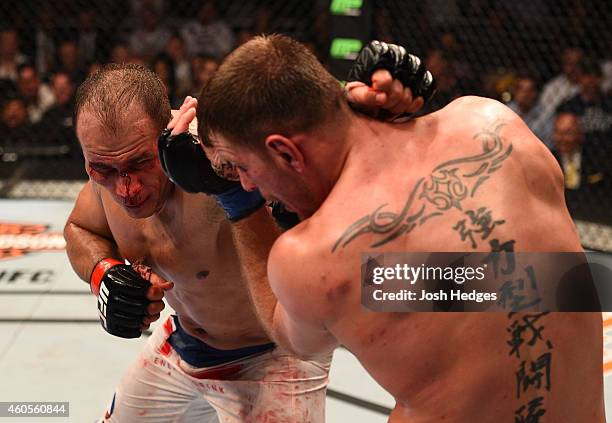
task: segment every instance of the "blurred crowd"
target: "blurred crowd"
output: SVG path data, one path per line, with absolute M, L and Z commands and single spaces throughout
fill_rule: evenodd
M 425 2 L 373 0 L 373 37 L 402 44 L 423 58 L 437 80 L 438 92 L 423 114 L 439 109 L 455 98 L 467 94 L 487 95 L 507 103 L 555 155 L 564 174 L 568 203 L 577 217 L 585 210 L 590 220 L 612 220 L 612 194 L 612 39 L 607 20 L 612 8 L 605 0 L 515 0 L 508 2 L 485 0 L 429 0 Z M 207 0 L 87 0 L 23 0 L 9 5 L 0 4 L 0 147 L 76 145 L 72 123 L 72 107 L 75 90 L 85 77 L 107 62 L 138 63 L 151 68 L 164 82 L 172 107 L 178 107 L 186 95 L 196 96 L 215 71 L 225 55 L 255 34 L 277 32 L 290 34 L 305 43 L 325 62 L 329 48 L 329 2 L 325 0 L 244 0 L 239 2 Z M 597 197 L 597 210 L 580 205 Z

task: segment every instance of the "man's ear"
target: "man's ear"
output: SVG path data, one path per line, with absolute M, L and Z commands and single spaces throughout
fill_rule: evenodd
M 279 165 L 289 166 L 294 170 L 300 173 L 304 171 L 304 157 L 300 149 L 293 139 L 291 139 L 278 134 L 274 134 L 268 136 L 265 140 L 265 145 L 274 160 L 278 162 Z

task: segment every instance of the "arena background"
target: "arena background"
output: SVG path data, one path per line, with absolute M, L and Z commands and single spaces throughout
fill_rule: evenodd
M 185 95 L 197 95 L 226 53 L 255 34 L 277 32 L 289 34 L 306 43 L 340 80 L 363 44 L 372 38 L 401 44 L 424 59 L 438 82 L 438 92 L 422 114 L 437 110 L 456 97 L 472 93 L 501 100 L 519 113 L 559 160 L 565 177 L 567 202 L 585 248 L 612 253 L 612 33 L 609 28 L 612 4 L 603 0 L 430 0 L 423 2 L 395 0 L 244 0 L 240 1 L 148 0 L 110 1 L 24 0 L 0 2 L 0 313 L 0 337 L 5 347 L 0 352 L 0 370 L 18 382 L 24 366 L 31 372 L 48 371 L 53 379 L 65 376 L 76 383 L 95 382 L 105 404 L 122 370 L 135 355 L 140 345 L 118 343 L 98 329 L 93 299 L 72 273 L 58 240 L 48 236 L 42 244 L 14 245 L 15 234 L 38 235 L 46 233 L 57 234 L 86 176 L 72 125 L 72 105 L 74 90 L 90 72 L 111 61 L 140 63 L 151 67 L 165 81 L 172 104 L 176 107 Z M 347 351 L 339 351 L 348 367 L 338 367 L 331 391 L 332 399 L 383 416 L 392 403 L 368 378 L 363 392 L 355 394 L 354 374 L 367 380 Z M 80 379 L 87 367 L 58 366 L 48 358 L 70 360 L 82 345 L 75 334 L 93 337 L 97 352 L 87 349 L 94 362 L 109 361 L 99 350 L 116 351 L 122 364 L 115 370 Z M 2 385 L 0 398 L 32 400 L 28 393 L 42 376 L 33 374 L 21 383 Z M 96 402 L 83 409 L 73 421 L 92 421 L 101 406 Z M 52 332 L 73 336 L 42 344 L 36 340 Z M 606 352 L 605 370 L 612 373 L 612 352 Z M 46 384 L 35 397 L 43 401 Z M 612 317 L 606 316 L 605 325 L 612 330 Z M 334 409 L 338 416 L 348 415 L 345 409 Z M 41 253 L 44 242 L 56 243 Z

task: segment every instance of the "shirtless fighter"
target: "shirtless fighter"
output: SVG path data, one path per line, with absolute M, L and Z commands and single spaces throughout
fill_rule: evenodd
M 333 78 L 301 44 L 280 35 L 253 39 L 229 55 L 200 97 L 197 115 L 201 138 L 213 146 L 216 157 L 236 166 L 245 191 L 258 189 L 268 199 L 279 200 L 305 220 L 276 239 L 263 209 L 232 225 L 250 291 L 262 322 L 275 341 L 302 357 L 324 354 L 341 343 L 353 352 L 373 377 L 397 399 L 389 420 L 395 423 L 552 422 L 556 423 L 603 422 L 602 339 L 601 313 L 589 313 L 371 313 L 361 307 L 360 258 L 361 252 L 508 251 L 572 252 L 582 248 L 564 202 L 562 174 L 553 157 L 516 114 L 495 100 L 475 97 L 460 97 L 438 112 L 398 125 L 390 125 L 350 113 Z M 267 258 L 262 243 L 272 246 L 266 270 L 256 265 Z M 234 115 L 257 117 L 243 123 L 231 119 Z M 460 222 L 475 236 L 466 237 Z M 478 212 L 487 219 L 472 219 Z M 240 103 L 231 100 L 244 95 Z
M 210 197 L 178 189 L 163 173 L 158 155 L 158 135 L 165 127 L 186 129 L 183 111 L 190 109 L 196 99 L 187 98 L 176 119 L 170 120 L 170 107 L 161 81 L 147 69 L 133 65 L 109 65 L 88 79 L 79 89 L 75 110 L 77 136 L 82 147 L 90 180 L 81 191 L 65 228 L 69 259 L 78 275 L 91 283 L 91 289 L 98 297 L 98 308 L 104 330 L 124 338 L 138 337 L 151 322 L 159 318 L 164 296 L 177 313 L 155 330 L 141 354 L 122 380 L 103 422 L 200 422 L 217 421 L 217 411 L 222 422 L 323 422 L 329 357 L 316 361 L 299 360 L 272 344 L 257 319 L 244 286 L 229 223 L 223 211 Z M 410 93 L 386 71 L 379 71 L 373 78 L 376 91 L 362 84 L 352 84 L 348 97 L 364 105 L 387 108 L 392 113 L 413 112 L 422 106 L 423 98 L 412 100 Z M 224 208 L 234 221 L 262 204 L 260 195 L 248 194 Z M 177 156 L 182 152 L 172 151 L 164 158 L 169 161 L 178 159 L 186 169 L 190 161 L 207 160 L 198 145 L 201 157 Z M 181 186 L 192 192 L 199 191 L 198 178 Z

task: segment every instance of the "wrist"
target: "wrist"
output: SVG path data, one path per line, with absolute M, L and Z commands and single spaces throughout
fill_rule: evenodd
M 106 272 L 112 267 L 121 264 L 125 264 L 121 261 L 116 259 L 110 258 L 105 258 L 96 263 L 93 269 L 90 278 L 90 290 L 94 295 L 98 296 L 101 282 Z
M 214 195 L 215 199 L 225 212 L 228 219 L 233 222 L 238 221 L 246 217 L 264 205 L 265 201 L 258 190 L 252 191 L 245 191 L 239 184 L 222 193 Z

